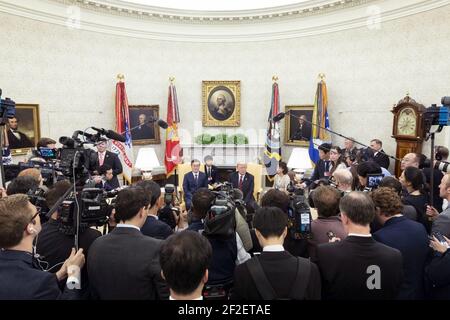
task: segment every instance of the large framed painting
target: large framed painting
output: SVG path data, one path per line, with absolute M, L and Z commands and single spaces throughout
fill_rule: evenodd
M 309 141 L 312 135 L 312 127 L 311 122 L 313 117 L 314 105 L 294 105 L 292 106 L 286 106 L 285 109 L 289 116 L 286 118 L 285 127 L 285 145 L 305 146 L 309 146 Z
M 5 128 L 6 132 L 6 138 L 12 155 L 20 155 L 27 154 L 30 148 L 34 148 L 40 138 L 40 129 L 39 108 L 39 104 L 16 104 L 16 113 L 15 117 L 7 120 L 8 122 Z
M 203 126 L 208 127 L 236 127 L 240 126 L 240 81 L 202 81 L 202 94 L 203 116 Z
M 156 144 L 160 144 L 160 134 L 159 127 L 156 121 L 151 121 L 152 119 L 156 120 L 159 119 L 159 105 L 130 105 L 129 108 L 130 121 L 130 125 L 132 129 L 131 134 L 133 144 L 138 145 Z

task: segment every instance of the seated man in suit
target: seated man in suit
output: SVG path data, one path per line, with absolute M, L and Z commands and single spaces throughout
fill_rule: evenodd
M 313 183 L 315 183 L 319 180 L 323 178 L 329 178 L 330 176 L 331 165 L 330 156 L 330 151 L 333 146 L 329 143 L 323 143 L 318 147 L 320 160 L 316 164 L 312 175 L 309 181 L 301 184 L 302 189 Z
M 346 238 L 347 234 L 343 227 L 339 211 L 339 206 L 341 195 L 339 191 L 332 187 L 328 186 L 321 186 L 312 191 L 309 197 L 312 197 L 318 216 L 318 218 L 311 223 L 311 229 L 312 237 L 308 241 L 308 251 L 310 256 L 313 261 L 317 260 L 316 251 L 318 245 L 329 242 L 329 237 L 328 232 L 333 232 L 334 236 L 342 240 Z
M 183 184 L 184 200 L 186 204 L 186 209 L 189 210 L 192 204 L 192 197 L 196 190 L 200 188 L 204 188 L 208 186 L 208 180 L 206 174 L 200 171 L 200 161 L 195 159 L 191 161 L 191 165 L 192 171 L 184 175 Z
M 254 176 L 247 172 L 247 164 L 240 162 L 237 165 L 237 171 L 230 174 L 229 178 L 229 182 L 234 186 L 232 187 L 242 191 L 243 195 L 243 199 L 246 205 L 249 212 L 254 212 L 256 205 L 254 194 Z
M 352 192 L 341 199 L 340 204 L 341 219 L 348 236 L 344 240 L 317 246 L 318 265 L 322 276 L 322 298 L 332 300 L 348 300 L 361 299 L 365 300 L 380 299 L 395 299 L 397 295 L 403 280 L 402 254 L 397 250 L 375 241 L 370 234 L 370 225 L 375 215 L 374 203 L 366 193 L 358 192 Z
M 281 209 L 274 207 L 264 207 L 257 210 L 254 219 L 254 226 L 256 230 L 256 235 L 263 249 L 261 256 L 255 256 L 244 264 L 238 266 L 235 271 L 234 287 L 232 293 L 231 298 L 237 300 L 270 300 L 275 299 L 316 300 L 320 299 L 321 292 L 320 275 L 317 266 L 306 259 L 292 256 L 283 247 L 283 243 L 287 233 L 287 227 L 288 221 L 287 216 Z
M 205 164 L 205 172 L 207 176 L 208 180 L 208 184 L 211 185 L 215 184 L 215 183 L 219 182 L 219 178 L 218 176 L 219 172 L 217 167 L 214 165 L 213 164 L 213 157 L 209 155 L 208 155 L 204 158 Z
M 97 239 L 91 246 L 87 264 L 92 297 L 104 300 L 130 299 L 137 300 L 156 300 L 168 298 L 168 289 L 161 276 L 161 271 L 159 263 L 159 253 L 161 241 L 150 237 L 144 236 L 140 230 L 147 218 L 147 213 L 151 200 L 148 194 L 141 187 L 130 187 L 119 192 L 116 199 L 115 219 L 118 223 L 111 233 Z
M 170 290 L 170 300 L 203 300 L 202 293 L 203 288 L 208 280 L 208 270 L 212 256 L 212 249 L 208 240 L 197 232 L 187 230 L 176 234 L 168 238 L 163 244 L 160 251 L 160 260 L 163 278 L 166 280 Z
M 389 169 L 390 162 L 389 158 L 384 152 L 382 148 L 382 141 L 378 139 L 372 139 L 370 143 L 370 148 L 373 150 L 374 154 L 373 160 L 377 163 L 382 167 L 386 169 Z
M 0 199 L 0 249 L 0 296 L 0 300 L 36 300 L 75 299 L 79 298 L 79 290 L 66 287 L 62 293 L 57 283 L 67 277 L 68 268 L 75 268 L 79 270 L 83 267 L 85 260 L 82 248 L 76 254 L 73 248 L 69 257 L 55 274 L 36 269 L 33 263 L 33 242 L 41 230 L 40 216 L 35 206 L 30 203 L 27 196 L 23 194 L 10 195 Z
M 35 147 L 34 146 L 34 142 L 32 142 L 30 138 L 22 132 L 18 130 L 18 119 L 15 117 L 11 118 L 8 118 L 8 124 L 9 130 L 7 130 L 7 135 L 9 146 L 10 149 L 25 148 Z
M 379 242 L 393 248 L 397 249 L 402 253 L 403 263 L 404 280 L 397 298 L 403 300 L 409 300 L 424 299 L 424 294 L 423 282 L 424 276 L 424 268 L 429 252 L 427 231 L 424 226 L 420 223 L 411 220 L 405 217 L 401 214 L 403 205 L 399 195 L 392 189 L 386 187 L 382 187 L 370 193 L 376 208 L 376 218 L 383 227 L 373 234 L 373 238 Z
M 151 198 L 150 207 L 148 212 L 148 216 L 144 224 L 141 229 L 141 231 L 144 235 L 152 237 L 158 239 L 164 240 L 174 233 L 173 232 L 172 228 L 166 223 L 158 219 L 158 210 L 163 206 L 164 202 L 164 198 L 161 193 L 161 188 L 156 182 L 148 180 L 142 180 L 138 182 L 137 181 L 136 186 L 141 187 L 145 190 Z
M 99 175 L 99 167 L 105 164 L 109 165 L 112 169 L 113 176 L 109 183 L 112 189 L 120 187 L 119 181 L 117 175 L 121 174 L 123 170 L 121 162 L 117 154 L 106 150 L 107 146 L 106 139 L 101 139 L 97 144 L 97 152 L 92 152 L 88 164 L 90 173 L 93 175 Z

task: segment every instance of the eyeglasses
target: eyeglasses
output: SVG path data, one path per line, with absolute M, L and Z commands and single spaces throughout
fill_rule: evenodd
M 30 223 L 32 223 L 41 212 L 41 208 L 37 207 L 36 208 L 36 212 L 31 218 L 29 222 Z M 25 228 L 23 229 L 26 229 L 26 225 Z

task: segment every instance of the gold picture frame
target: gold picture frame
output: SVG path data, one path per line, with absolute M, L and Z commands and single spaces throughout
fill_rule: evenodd
M 8 123 L 5 127 L 7 140 L 11 151 L 11 155 L 23 155 L 28 153 L 30 149 L 35 147 L 40 138 L 40 129 L 39 106 L 38 104 L 16 104 L 16 113 L 15 118 L 17 122 L 16 132 L 14 134 L 10 126 L 14 124 L 14 119 L 8 119 Z
M 240 81 L 236 80 L 237 81 L 202 81 L 202 95 L 203 117 L 203 127 L 236 127 L 240 126 L 240 109 L 241 105 L 240 96 Z
M 129 105 L 130 127 L 135 129 L 131 130 L 132 143 L 136 145 L 161 144 L 160 135 L 160 131 L 156 121 L 152 122 L 139 126 L 139 119 L 143 117 L 144 114 L 144 121 L 147 121 L 151 118 L 155 119 L 159 119 L 159 105 Z
M 307 122 L 303 122 L 301 129 L 299 119 L 302 115 L 305 116 L 308 121 L 312 121 L 314 109 L 314 105 L 291 105 L 289 106 L 285 106 L 285 111 L 288 115 L 285 122 L 285 128 L 284 143 L 285 145 L 300 146 L 306 147 L 309 146 L 309 141 L 312 134 L 312 125 Z

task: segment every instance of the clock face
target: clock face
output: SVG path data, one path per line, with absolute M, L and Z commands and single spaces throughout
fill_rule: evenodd
M 400 113 L 398 117 L 397 128 L 397 134 L 400 135 L 411 136 L 415 136 L 416 132 L 417 119 L 415 111 L 411 108 L 404 108 Z

